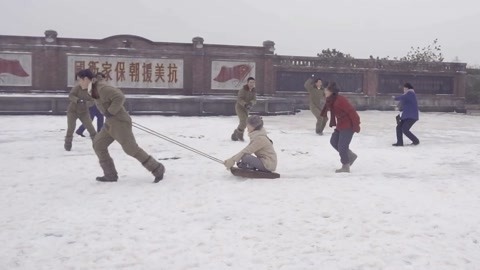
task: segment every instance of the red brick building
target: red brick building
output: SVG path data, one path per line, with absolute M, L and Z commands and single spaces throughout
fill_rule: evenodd
M 420 107 L 424 110 L 452 111 L 464 109 L 466 63 L 414 63 L 365 59 L 340 60 L 336 59 L 324 60 L 317 57 L 282 56 L 274 54 L 275 44 L 271 41 L 265 41 L 262 46 L 238 46 L 205 44 L 202 38 L 196 37 L 189 43 L 176 43 L 154 42 L 138 36 L 126 35 L 114 36 L 99 40 L 93 39 L 59 38 L 55 31 L 46 31 L 44 37 L 0 36 L 0 93 L 0 113 L 64 113 L 67 103 L 65 95 L 75 82 L 75 72 L 85 67 L 106 74 L 108 82 L 122 89 L 129 97 L 129 110 L 134 113 L 163 113 L 195 115 L 202 114 L 230 114 L 234 95 L 250 76 L 255 77 L 261 103 L 254 108 L 262 113 L 286 112 L 305 107 L 306 93 L 302 83 L 313 73 L 327 81 L 336 81 L 344 93 L 361 109 L 392 109 L 391 95 L 401 93 L 400 86 L 407 81 L 413 84 L 419 96 Z

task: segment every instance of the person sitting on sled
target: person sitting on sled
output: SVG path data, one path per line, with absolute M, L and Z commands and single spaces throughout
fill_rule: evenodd
M 242 169 L 258 170 L 259 171 L 270 172 L 275 171 L 277 164 L 277 156 L 273 146 L 273 142 L 268 138 L 266 130 L 263 127 L 263 121 L 261 116 L 254 115 L 247 118 L 247 125 L 248 135 L 250 138 L 250 144 L 231 158 L 224 161 L 224 164 L 228 170 L 233 167 L 236 161 L 238 167 Z

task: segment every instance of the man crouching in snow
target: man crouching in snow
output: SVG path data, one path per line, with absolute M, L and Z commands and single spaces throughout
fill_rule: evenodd
M 261 117 L 255 115 L 247 118 L 247 125 L 248 135 L 250 138 L 250 142 L 248 146 L 231 158 L 224 161 L 224 165 L 229 169 L 233 167 L 236 161 L 239 168 L 246 169 L 257 170 L 267 172 L 275 171 L 277 164 L 277 156 L 273 146 L 273 142 L 268 138 L 266 130 L 263 127 L 263 121 Z M 255 157 L 251 154 L 257 155 Z
M 154 182 L 156 183 L 163 179 L 165 170 L 164 166 L 138 146 L 132 131 L 132 122 L 131 118 L 124 107 L 125 97 L 121 90 L 102 82 L 97 82 L 93 81 L 94 75 L 89 69 L 78 71 L 77 78 L 82 89 L 88 89 L 88 93 L 92 96 L 98 108 L 106 118 L 106 121 L 103 128 L 95 137 L 93 141 L 93 147 L 98 158 L 100 165 L 105 175 L 95 179 L 101 182 L 117 182 L 118 176 L 113 160 L 109 154 L 108 147 L 112 142 L 117 141 L 122 147 L 125 153 L 135 158 L 149 171 L 155 176 Z

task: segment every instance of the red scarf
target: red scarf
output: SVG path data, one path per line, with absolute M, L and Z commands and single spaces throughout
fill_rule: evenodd
M 330 121 L 329 126 L 332 127 L 337 125 L 335 115 L 335 113 L 333 109 L 334 102 L 336 101 L 337 95 L 338 94 L 333 94 L 327 98 L 326 101 L 326 102 L 321 112 L 321 116 L 326 117 L 327 115 L 327 111 L 330 111 Z

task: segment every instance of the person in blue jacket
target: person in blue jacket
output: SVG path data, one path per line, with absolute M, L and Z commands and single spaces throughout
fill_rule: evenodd
M 403 89 L 405 94 L 393 98 L 399 102 L 400 113 L 399 121 L 397 121 L 396 132 L 397 142 L 391 145 L 396 146 L 403 146 L 403 133 L 411 140 L 413 145 L 417 145 L 421 142 L 419 140 L 410 130 L 415 123 L 419 120 L 419 113 L 417 100 L 415 92 L 412 85 L 409 83 L 405 83 Z
M 89 107 L 90 118 L 93 120 L 96 116 L 97 120 L 97 133 L 98 131 L 99 133 L 103 126 L 104 122 L 104 117 L 97 107 L 96 106 L 94 102 L 86 102 Z M 84 137 L 83 133 L 85 130 L 85 128 L 83 124 L 76 130 L 76 134 L 80 135 L 80 136 Z M 103 73 L 99 72 L 96 75 L 96 80 L 98 81 L 102 81 L 105 79 L 105 75 Z

